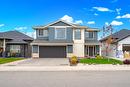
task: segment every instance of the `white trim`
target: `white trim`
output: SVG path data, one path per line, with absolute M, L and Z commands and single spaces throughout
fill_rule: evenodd
M 38 30 L 38 37 L 48 37 L 49 35 L 49 31 L 46 29 L 42 29 L 42 31 L 43 35 L 39 35 L 39 31 L 41 30 Z M 48 35 L 46 36 L 44 36 L 44 30 L 47 30 L 48 31 Z
M 48 27 L 49 27 L 49 26 L 61 21 L 62 22 L 74 27 L 76 27 L 76 26 L 70 23 L 66 22 L 65 21 L 60 19 L 61 20 L 58 20 L 45 26 L 42 28 Z
M 61 40 L 64 39 L 62 40 L 66 39 L 66 35 L 67 37 L 66 33 L 67 34 L 66 28 L 67 29 L 66 27 L 59 27 L 61 28 L 57 27 L 59 28 L 55 27 L 55 35 L 55 39 Z M 65 30 L 65 37 L 63 38 L 56 38 L 58 37 L 57 34 L 57 30 L 56 29 L 59 29 L 62 28 Z
M 74 32 L 74 40 L 78 41 L 82 40 L 82 35 L 81 31 L 82 33 L 81 29 L 75 29 Z M 77 30 L 78 30 L 78 33 L 80 30 L 80 39 L 77 39 L 75 38 Z
M 39 48 L 39 44 L 38 46 L 38 56 L 39 55 L 40 55 L 39 51 L 40 52 Z
M 32 53 L 34 53 L 34 46 L 37 46 L 38 47 L 37 51 L 38 50 L 37 54 L 38 52 L 39 54 L 39 45 L 33 45 L 32 48 Z
M 48 27 L 52 27 L 55 28 L 53 27 L 58 28 L 66 28 L 70 27 L 71 29 L 71 26 L 50 26 Z

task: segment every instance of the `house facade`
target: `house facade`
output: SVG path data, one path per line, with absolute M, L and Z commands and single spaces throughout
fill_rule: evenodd
M 31 56 L 31 46 L 30 44 L 33 40 L 34 39 L 20 32 L 16 31 L 7 31 L 9 32 L 4 32 L 0 33 L 0 57 L 21 57 L 30 58 Z
M 99 54 L 99 47 L 98 34 L 99 30 L 95 28 L 90 28 L 85 26 L 75 25 L 77 24 L 72 24 L 62 20 L 59 20 L 57 21 L 44 26 L 37 26 L 32 28 L 36 31 L 36 39 L 31 43 L 32 47 L 32 57 L 37 58 L 63 58 L 70 57 L 74 55 L 78 57 L 82 57 L 89 56 L 93 57 L 97 54 Z
M 126 58 L 130 58 L 130 30 L 124 29 L 121 30 L 113 34 L 112 35 L 104 38 L 100 40 L 102 45 L 101 48 L 101 55 L 103 56 L 107 56 L 115 58 L 125 59 Z M 108 44 L 109 40 L 109 39 L 111 36 L 111 43 Z

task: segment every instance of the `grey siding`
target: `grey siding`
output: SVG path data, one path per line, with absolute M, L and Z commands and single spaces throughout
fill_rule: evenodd
M 47 40 L 50 38 L 48 37 L 39 37 L 39 33 L 37 28 L 36 33 L 36 39 Z
M 73 34 L 73 30 L 71 28 L 67 28 L 66 33 L 66 39 L 55 39 L 55 29 L 51 27 L 49 29 L 49 41 L 52 41 L 57 42 L 55 41 L 61 42 L 59 41 L 66 42 L 72 42 Z
M 37 29 L 36 32 L 36 38 L 41 40 L 45 40 L 53 42 L 53 41 L 56 42 L 61 42 L 59 41 L 64 42 L 72 42 L 73 38 L 73 32 L 72 28 L 67 28 L 66 33 L 66 39 L 55 39 L 55 29 L 52 27 L 48 27 L 48 33 L 49 31 L 48 35 L 49 33 L 48 37 L 41 37 L 37 36 L 40 35 L 37 33 L 39 33 Z

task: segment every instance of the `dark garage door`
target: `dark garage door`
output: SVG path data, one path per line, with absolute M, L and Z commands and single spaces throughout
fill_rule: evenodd
M 66 58 L 66 47 L 64 46 L 40 46 L 39 49 L 39 57 L 42 58 Z

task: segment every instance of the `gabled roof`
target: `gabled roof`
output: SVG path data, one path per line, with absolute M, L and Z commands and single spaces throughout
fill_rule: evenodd
M 34 39 L 18 31 L 9 31 L 7 32 L 0 33 L 0 38 L 3 39 L 9 39 L 11 40 L 7 43 L 22 43 L 20 44 L 24 43 L 23 44 L 28 42 L 25 41 L 32 41 Z
M 112 39 L 114 39 L 114 42 L 112 43 L 115 43 L 129 36 L 130 36 L 130 30 L 124 29 L 121 30 L 113 34 L 112 35 Z M 110 36 L 108 36 L 100 40 L 102 43 L 102 41 L 106 41 Z
M 44 26 L 36 26 L 32 28 L 35 29 L 46 29 L 48 27 L 60 22 L 64 22 L 63 23 L 68 25 L 68 27 L 73 27 L 74 29 L 77 28 L 82 29 L 86 29 L 88 31 L 101 31 L 97 28 L 92 28 L 85 26 L 84 26 L 77 24 L 70 23 L 60 19 L 61 20 L 58 20 L 54 22 Z
M 60 19 L 61 20 L 58 20 L 54 22 L 44 26 L 36 26 L 32 28 L 35 29 L 39 29 L 48 27 L 59 22 L 62 22 L 72 27 L 79 28 L 85 28 L 85 29 L 89 27 L 79 25 L 77 24 L 69 23 L 65 21 Z

